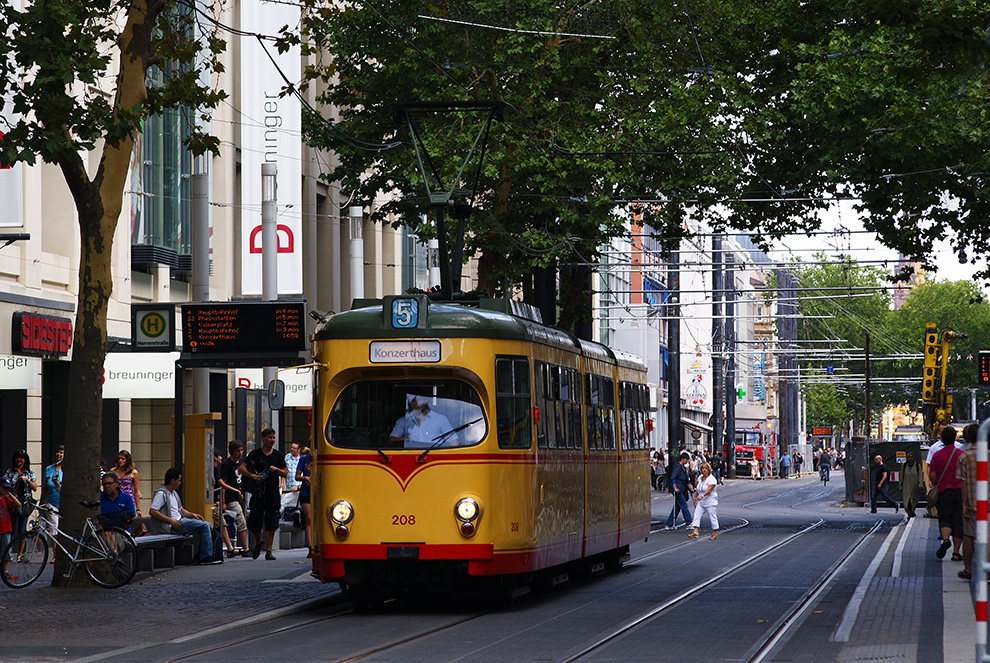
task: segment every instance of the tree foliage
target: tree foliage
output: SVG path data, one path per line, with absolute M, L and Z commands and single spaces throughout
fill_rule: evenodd
M 475 194 L 475 210 L 468 223 L 468 253 L 481 256 L 482 287 L 497 292 L 505 283 L 524 284 L 535 266 L 596 263 L 603 240 L 621 234 L 629 203 L 646 199 L 645 218 L 667 239 L 681 236 L 682 217 L 690 209 L 708 209 L 727 191 L 736 190 L 747 158 L 739 152 L 739 122 L 732 104 L 745 93 L 745 81 L 734 72 L 706 69 L 706 51 L 734 59 L 751 25 L 740 3 L 700 2 L 690 12 L 679 6 L 632 0 L 576 6 L 547 1 L 469 0 L 459 3 L 424 3 L 419 0 L 386 0 L 374 3 L 321 6 L 304 15 L 303 36 L 324 59 L 307 74 L 326 88 L 319 101 L 341 109 L 333 122 L 311 114 L 305 128 L 310 143 L 335 150 L 341 161 L 326 174 L 356 200 L 367 203 L 382 193 L 397 193 L 375 211 L 373 219 L 407 224 L 422 238 L 435 232 L 423 174 L 418 170 L 411 132 L 392 115 L 393 104 L 418 101 L 499 101 L 511 106 L 492 128 L 478 184 L 467 174 L 455 185 Z M 477 114 L 423 114 L 416 115 L 423 143 L 449 189 L 479 125 Z M 773 232 L 785 232 L 798 224 L 775 224 Z M 419 215 L 430 212 L 431 220 L 422 225 Z
M 969 404 L 970 389 L 979 389 L 977 353 L 986 349 L 986 339 L 990 338 L 990 306 L 974 283 L 967 281 L 936 281 L 921 283 L 914 287 L 905 303 L 891 315 L 890 328 L 892 334 L 915 353 L 923 353 L 925 323 L 935 323 L 939 333 L 949 330 L 968 335 L 966 339 L 951 340 L 946 384 L 949 393 L 955 395 L 953 407 L 955 420 L 968 420 L 971 416 Z M 922 360 L 914 360 L 907 368 L 915 376 L 922 376 Z
M 816 381 L 824 381 L 828 389 L 813 389 L 806 391 L 810 411 L 821 410 L 835 416 L 839 402 L 844 409 L 843 423 L 855 418 L 862 421 L 865 405 L 865 352 L 868 335 L 870 340 L 872 377 L 887 377 L 891 375 L 887 358 L 877 361 L 872 358 L 903 352 L 904 348 L 891 338 L 887 328 L 890 311 L 890 297 L 886 290 L 891 275 L 875 267 L 863 266 L 848 258 L 840 258 L 838 262 L 830 262 L 824 253 L 817 253 L 806 267 L 795 262 L 798 301 L 802 317 L 798 326 L 798 338 L 809 343 L 801 345 L 805 350 L 818 352 L 813 358 L 798 358 L 804 373 Z M 871 409 L 879 410 L 898 390 L 897 386 L 871 385 Z M 827 403 L 817 404 L 814 399 L 827 396 Z M 828 366 L 833 366 L 833 374 L 826 373 Z
M 37 0 L 26 4 L 23 10 L 8 2 L 0 3 L 0 94 L 3 100 L 4 136 L 0 146 L 5 161 L 33 164 L 39 160 L 59 166 L 75 204 L 81 240 L 78 294 L 66 416 L 65 480 L 61 489 L 63 522 L 70 532 L 80 533 L 85 513 L 77 502 L 94 498 L 99 493 L 99 468 L 102 402 L 102 377 L 107 335 L 107 313 L 111 292 L 111 254 L 113 238 L 121 211 L 134 140 L 144 119 L 169 108 L 212 109 L 226 94 L 211 87 L 210 73 L 221 69 L 218 57 L 225 45 L 209 26 L 196 26 L 200 13 L 187 3 L 170 0 Z M 218 139 L 197 130 L 187 146 L 195 152 L 217 149 Z M 161 83 L 151 88 L 145 83 L 150 69 L 162 68 Z M 60 556 L 52 584 L 63 584 L 66 560 Z M 88 152 L 95 152 L 96 166 L 91 168 Z
M 534 266 L 596 262 L 602 241 L 619 233 L 630 202 L 645 201 L 646 220 L 667 240 L 680 236 L 684 214 L 700 213 L 714 230 L 732 227 L 767 237 L 818 227 L 817 212 L 829 206 L 836 195 L 858 197 L 867 224 L 886 244 L 924 262 L 936 241 L 950 236 L 961 258 L 988 242 L 986 172 L 990 172 L 985 102 L 989 56 L 983 3 L 924 0 L 863 4 L 840 0 L 812 3 L 734 1 L 663 4 L 634 0 L 568 5 L 544 0 L 431 3 L 420 0 L 385 0 L 371 4 L 315 5 L 304 17 L 301 34 L 319 60 L 306 74 L 324 90 L 319 101 L 341 109 L 332 121 L 310 114 L 306 135 L 315 146 L 336 150 L 341 161 L 326 174 L 361 203 L 394 192 L 373 218 L 407 224 L 421 237 L 433 236 L 434 222 L 420 223 L 420 214 L 431 211 L 407 127 L 393 121 L 392 104 L 415 101 L 501 100 L 514 108 L 492 128 L 468 230 L 468 252 L 481 255 L 482 286 L 489 290 L 526 282 Z M 477 116 L 421 117 L 424 144 L 450 187 L 477 127 Z M 474 178 L 462 177 L 456 186 L 474 192 Z
M 772 2 L 764 7 L 768 38 L 754 45 L 752 58 L 738 71 L 752 81 L 752 96 L 759 107 L 741 110 L 753 145 L 748 149 L 753 173 L 759 173 L 768 185 L 756 189 L 779 198 L 811 198 L 785 206 L 741 205 L 736 210 L 754 219 L 777 216 L 781 211 L 801 215 L 830 203 L 819 196 L 842 195 L 856 197 L 867 229 L 874 230 L 885 244 L 932 268 L 931 248 L 938 239 L 950 239 L 961 261 L 983 253 L 990 237 L 988 218 L 990 157 L 987 108 L 990 56 L 985 2 L 922 0 L 867 3 L 830 0 L 813 3 Z

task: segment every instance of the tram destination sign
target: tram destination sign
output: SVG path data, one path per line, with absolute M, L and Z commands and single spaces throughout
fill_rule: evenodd
M 182 304 L 182 324 L 183 352 L 191 355 L 215 354 L 232 355 L 240 353 L 296 353 L 305 350 L 306 335 L 305 324 L 305 302 L 234 302 Z

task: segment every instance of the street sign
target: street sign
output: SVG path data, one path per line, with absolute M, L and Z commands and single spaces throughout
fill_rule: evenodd
M 171 304 L 131 304 L 131 352 L 172 352 L 176 349 L 175 334 L 175 306 Z

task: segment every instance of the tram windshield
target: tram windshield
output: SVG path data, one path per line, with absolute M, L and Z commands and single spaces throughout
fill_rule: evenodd
M 335 447 L 355 449 L 423 449 L 470 446 L 480 443 L 487 433 L 487 424 L 478 394 L 472 386 L 460 380 L 418 380 L 360 381 L 347 386 L 334 403 L 326 427 L 326 438 Z

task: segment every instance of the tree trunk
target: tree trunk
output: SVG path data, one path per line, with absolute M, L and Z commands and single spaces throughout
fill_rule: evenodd
M 66 412 L 65 454 L 60 505 L 62 529 L 73 535 L 81 534 L 87 511 L 79 502 L 99 500 L 101 469 L 100 464 L 102 432 L 102 386 L 106 344 L 108 306 L 112 289 L 112 245 L 121 209 L 134 139 L 133 133 L 118 142 L 106 142 L 95 178 L 90 180 L 81 159 L 75 154 L 67 155 L 59 164 L 76 206 L 81 239 L 78 296 L 68 390 L 70 395 Z M 132 5 L 119 44 L 121 55 L 114 108 L 134 108 L 146 100 L 145 74 L 150 56 L 152 28 L 162 7 L 161 1 L 136 0 Z M 59 553 L 52 586 L 69 586 L 68 560 Z M 90 582 L 85 573 L 75 573 L 70 585 L 86 585 Z

